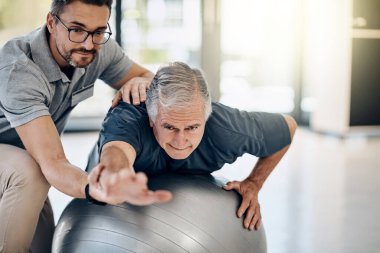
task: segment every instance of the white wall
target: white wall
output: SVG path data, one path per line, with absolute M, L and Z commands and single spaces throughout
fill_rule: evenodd
M 342 0 L 305 0 L 304 61 L 303 72 L 304 84 L 313 88 L 317 102 L 315 110 L 311 116 L 311 127 L 315 130 L 323 132 L 330 132 L 345 135 L 349 130 L 349 114 L 351 66 L 351 53 L 352 47 L 351 43 L 352 9 L 352 1 Z

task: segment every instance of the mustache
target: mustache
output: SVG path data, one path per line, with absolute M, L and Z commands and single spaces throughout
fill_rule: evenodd
M 94 55 L 98 52 L 94 49 L 92 50 L 87 50 L 84 48 L 78 48 L 80 49 L 75 49 L 71 50 L 71 53 L 78 52 L 85 53 L 89 53 Z

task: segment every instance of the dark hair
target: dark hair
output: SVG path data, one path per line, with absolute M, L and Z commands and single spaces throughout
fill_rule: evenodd
M 113 1 L 114 0 L 52 0 L 52 2 L 50 10 L 51 14 L 54 15 L 59 16 L 62 12 L 65 6 L 75 1 L 79 1 L 86 4 L 90 4 L 100 6 L 106 5 L 109 9 L 109 10 L 111 14 L 111 8 Z

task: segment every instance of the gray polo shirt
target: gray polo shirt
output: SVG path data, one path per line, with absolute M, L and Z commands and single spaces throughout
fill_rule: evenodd
M 99 54 L 93 62 L 85 68 L 76 68 L 71 81 L 61 70 L 51 54 L 48 42 L 48 33 L 46 25 L 22 37 L 16 38 L 6 43 L 0 51 L 0 143 L 6 143 L 22 147 L 22 144 L 14 128 L 41 116 L 50 115 L 56 125 L 58 132 L 62 133 L 70 112 L 77 104 L 93 95 L 94 83 L 98 78 L 112 86 L 126 74 L 133 63 L 124 53 L 117 43 L 111 39 L 102 47 Z

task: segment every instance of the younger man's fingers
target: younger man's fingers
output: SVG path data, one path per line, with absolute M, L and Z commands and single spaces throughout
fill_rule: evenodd
M 116 107 L 119 102 L 122 98 L 122 93 L 120 89 L 115 95 L 112 101 L 112 105 L 111 106 L 112 108 Z
M 139 88 L 140 101 L 143 102 L 147 101 L 146 100 L 146 87 L 145 87 L 142 85 L 140 85 Z

